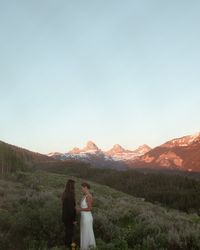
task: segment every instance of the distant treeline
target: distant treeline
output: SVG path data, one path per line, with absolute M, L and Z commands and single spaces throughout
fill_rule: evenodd
M 132 170 L 122 171 L 118 171 L 110 169 L 100 169 L 92 168 L 84 163 L 72 162 L 68 162 L 45 164 L 38 166 L 46 170 L 58 173 L 64 173 L 72 175 L 84 179 L 93 181 L 101 184 L 106 185 L 115 189 L 137 197 L 141 197 L 148 201 L 152 202 L 159 203 L 168 207 L 178 209 L 187 212 L 195 212 L 200 214 L 200 181 L 196 179 L 186 177 L 186 176 L 175 174 L 169 174 L 157 172 L 153 173 L 145 173 L 140 171 Z

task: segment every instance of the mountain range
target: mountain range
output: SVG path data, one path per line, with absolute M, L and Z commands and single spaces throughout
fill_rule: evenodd
M 110 168 L 123 170 L 126 169 L 142 169 L 155 170 L 153 169 L 162 170 L 181 170 L 191 172 L 200 172 L 200 133 L 184 136 L 180 138 L 176 138 L 168 141 L 154 148 L 151 148 L 145 144 L 133 150 L 126 149 L 116 143 L 110 150 L 104 151 L 97 147 L 95 143 L 91 141 L 88 142 L 85 147 L 81 148 L 76 147 L 66 153 L 52 153 L 45 155 L 37 153 L 0 141 L 0 173 L 6 173 L 15 169 L 22 169 L 29 166 L 31 167 L 43 163 L 48 164 L 65 163 L 65 161 L 76 163 L 83 162 L 88 163 L 94 167 L 101 168 Z
M 48 156 L 55 158 L 53 159 L 62 160 L 77 160 L 86 162 L 90 163 L 96 167 L 108 167 L 115 168 L 119 169 L 128 167 L 127 162 L 129 160 L 133 160 L 147 152 L 151 149 L 148 145 L 143 145 L 134 150 L 129 150 L 125 149 L 121 146 L 119 144 L 115 144 L 110 150 L 106 151 L 101 150 L 94 142 L 90 141 L 88 141 L 85 147 L 81 149 L 77 147 L 74 147 L 73 149 L 66 153 L 61 153 L 57 152 L 48 154 Z
M 200 171 L 200 132 L 193 135 L 189 135 L 178 138 L 173 139 L 166 142 L 154 148 L 150 148 L 149 146 L 145 144 L 141 146 L 134 150 L 129 150 L 124 148 L 118 144 L 115 144 L 111 149 L 107 151 L 103 151 L 93 142 L 89 140 L 85 147 L 81 149 L 76 147 L 66 153 L 51 153 L 47 155 L 51 157 L 58 160 L 67 160 L 67 159 L 83 161 L 88 162 L 97 167 L 129 168 L 145 168 L 168 169 L 173 169 L 191 171 Z

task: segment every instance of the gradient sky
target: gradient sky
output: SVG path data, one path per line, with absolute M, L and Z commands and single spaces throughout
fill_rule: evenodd
M 153 147 L 158 145 L 172 138 L 195 133 L 200 130 L 200 1 L 170 0 L 165 1 L 155 0 L 72 0 L 8 0 L 0 2 L 0 140 L 43 153 L 54 151 L 65 152 L 75 146 L 83 147 L 88 140 L 93 140 L 101 149 L 107 149 L 117 142 L 126 148 L 133 149 L 142 144 L 146 143 Z

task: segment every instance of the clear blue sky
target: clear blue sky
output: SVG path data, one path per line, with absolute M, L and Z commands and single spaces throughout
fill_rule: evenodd
M 4 141 L 44 153 L 55 151 L 65 152 L 74 146 L 83 147 L 87 140 L 92 140 L 103 149 L 109 149 L 113 144 L 118 143 L 127 148 L 132 149 L 143 143 L 156 146 L 171 138 L 194 133 L 200 131 L 200 14 L 200 1 L 172 0 L 163 1 L 157 0 L 89 0 L 8 0 L 0 2 L 0 140 Z

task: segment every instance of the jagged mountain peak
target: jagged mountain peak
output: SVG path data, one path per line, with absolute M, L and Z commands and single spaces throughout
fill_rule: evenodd
M 111 150 L 115 151 L 116 153 L 118 152 L 121 153 L 119 152 L 124 152 L 125 150 L 121 145 L 117 144 L 115 144 Z
M 79 154 L 81 150 L 77 147 L 74 147 L 73 149 L 68 152 L 74 154 Z
M 95 143 L 93 141 L 89 140 L 87 143 L 85 148 L 83 149 L 87 151 L 88 150 L 99 150 L 99 149 Z
M 141 145 L 137 148 L 140 149 L 146 149 L 150 150 L 151 148 L 149 145 L 145 144 Z
M 137 149 L 136 148 L 133 152 L 139 155 L 142 155 L 150 151 L 151 150 L 151 146 L 150 148 L 147 144 L 142 144 L 144 145 L 140 145 Z
M 124 148 L 120 145 L 119 144 L 115 144 L 109 151 L 105 152 L 105 154 L 112 157 L 113 159 L 118 160 L 126 161 L 126 160 L 135 158 L 136 156 L 136 154 L 132 151 L 128 150 Z

